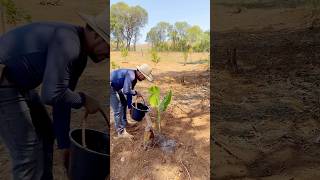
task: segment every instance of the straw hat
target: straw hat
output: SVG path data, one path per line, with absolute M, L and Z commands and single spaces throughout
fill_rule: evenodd
M 153 77 L 151 73 L 152 72 L 152 68 L 147 64 L 143 64 L 139 66 L 137 66 L 137 70 L 138 70 L 145 76 L 148 81 L 153 81 Z
M 97 33 L 108 43 L 109 43 L 110 39 L 109 31 L 110 32 L 108 21 L 109 21 L 109 9 L 105 9 L 104 11 L 96 16 L 87 15 L 82 13 L 78 13 L 81 18 Z

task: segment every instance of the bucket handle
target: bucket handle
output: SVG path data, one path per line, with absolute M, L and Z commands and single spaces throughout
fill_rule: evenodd
M 82 124 L 82 145 L 85 149 L 87 147 L 86 145 L 85 136 L 86 122 L 89 114 L 87 113 L 89 112 L 85 112 L 84 119 L 83 117 Z M 101 114 L 106 122 L 108 127 L 107 126 L 108 134 L 110 134 L 110 123 L 106 115 L 102 109 L 99 109 L 100 114 Z
M 135 105 L 137 109 L 137 101 L 140 97 L 143 101 L 144 106 L 145 105 L 145 101 L 143 97 L 141 96 L 137 96 L 135 101 Z
M 88 112 L 85 112 L 84 119 L 83 117 L 82 124 L 82 146 L 85 148 L 87 148 L 85 139 L 85 135 L 86 123 L 88 115 Z

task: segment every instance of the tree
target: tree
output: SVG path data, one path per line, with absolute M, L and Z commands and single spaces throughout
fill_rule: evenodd
M 197 37 L 194 42 L 195 43 L 191 43 L 192 47 L 195 52 L 209 52 L 210 48 L 210 32 L 208 31 L 204 32 L 201 32 Z
M 178 37 L 178 33 L 176 29 L 175 30 L 174 26 L 170 25 L 169 30 L 169 34 L 168 32 L 169 39 L 171 42 L 171 50 L 176 50 L 177 48 L 176 43 L 177 45 Z
M 210 47 L 210 31 L 203 32 L 203 31 L 198 25 L 191 26 L 186 22 L 177 22 L 173 25 L 166 22 L 161 21 L 155 26 L 151 28 L 147 34 L 145 41 L 151 44 L 152 48 L 156 48 L 159 51 L 177 51 L 182 52 L 186 51 L 193 52 L 200 52 L 209 51 Z
M 155 27 L 151 28 L 147 35 L 146 41 L 151 43 L 153 48 L 157 48 L 157 49 L 162 51 L 168 49 L 167 46 L 166 41 L 168 40 L 169 36 L 170 29 L 171 25 L 169 23 L 165 22 L 161 21 L 163 22 L 159 22 Z
M 164 43 L 167 39 L 169 34 L 170 26 L 170 24 L 166 22 L 162 22 L 164 21 L 160 22 L 156 25 L 158 31 L 160 43 Z
M 131 7 L 131 13 L 132 31 L 132 36 L 134 43 L 134 50 L 136 50 L 136 44 L 137 40 L 139 37 L 140 33 L 140 29 L 144 27 L 147 24 L 148 20 L 148 14 L 146 11 L 146 10 L 139 6 L 133 6 L 135 7 Z M 127 48 L 131 47 L 130 46 L 131 39 L 129 40 L 128 38 L 127 43 Z M 129 41 L 129 45 L 128 43 Z
M 121 44 L 122 46 L 124 39 L 123 33 L 127 19 L 126 20 L 127 12 L 128 12 L 130 7 L 125 3 L 121 2 L 114 4 L 111 6 L 110 15 L 110 26 L 111 36 L 111 40 L 116 41 L 116 49 L 119 50 Z
M 113 4 L 111 7 L 111 13 L 110 11 L 111 16 L 110 20 L 111 30 L 111 34 L 112 34 L 111 38 L 117 42 L 117 49 L 119 49 L 119 44 L 123 41 L 125 45 L 128 50 L 129 50 L 132 42 L 133 40 L 134 46 L 139 36 L 140 30 L 147 24 L 148 20 L 148 14 L 145 9 L 139 6 L 134 6 L 130 7 L 130 6 L 123 2 L 118 2 L 120 3 Z
M 136 44 L 138 40 L 141 36 L 141 34 L 139 30 L 135 30 L 134 36 L 133 39 L 134 47 L 134 51 L 136 51 Z
M 203 33 L 201 37 L 200 50 L 203 52 L 210 52 L 210 31 L 207 31 Z
M 156 48 L 160 41 L 158 34 L 157 29 L 156 27 L 152 27 L 148 33 L 147 32 L 146 41 L 147 42 L 151 43 L 152 48 Z
M 176 22 L 174 26 L 175 29 L 177 33 L 177 48 L 181 51 L 185 51 L 185 49 L 187 45 L 187 31 L 190 26 L 187 22 Z
M 187 38 L 188 44 L 190 44 L 192 46 L 197 43 L 200 39 L 203 33 L 203 32 L 199 26 L 195 25 L 196 26 L 193 26 L 187 29 Z

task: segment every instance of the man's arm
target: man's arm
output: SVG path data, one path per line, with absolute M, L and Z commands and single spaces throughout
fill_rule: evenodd
M 53 107 L 52 115 L 53 117 L 53 121 L 54 133 L 57 140 L 57 144 L 59 149 L 66 149 L 70 147 L 69 133 L 70 129 L 71 107 L 68 105 L 62 103 L 60 104 L 55 104 Z
M 132 96 L 135 96 L 137 92 L 136 91 L 132 89 L 132 82 L 135 78 L 135 75 L 132 73 L 130 73 L 128 72 L 125 77 L 123 89 L 123 93 L 127 96 L 127 104 L 129 109 L 131 109 L 132 105 Z
M 53 120 L 54 132 L 57 139 L 58 147 L 60 149 L 69 148 L 70 144 L 69 138 L 68 136 L 70 128 L 70 118 L 71 108 L 79 108 L 83 105 L 83 101 L 81 97 L 78 93 L 73 92 L 76 82 L 70 82 L 71 76 L 69 70 L 69 64 L 78 57 L 80 46 L 79 42 L 77 40 L 76 34 L 71 31 L 62 29 L 57 29 L 48 48 L 46 68 L 43 81 L 42 92 L 41 90 L 42 99 L 45 103 L 53 106 Z M 70 88 L 69 84 L 72 84 L 73 87 Z
M 80 42 L 75 32 L 73 32 L 70 30 L 61 29 L 57 29 L 51 43 L 50 43 L 48 48 L 46 69 L 44 75 L 42 90 L 41 95 L 43 100 L 45 104 L 52 105 L 63 103 L 68 105 L 73 108 L 79 108 L 83 106 L 83 100 L 79 93 L 73 92 L 69 87 L 70 74 L 69 65 L 71 62 L 79 57 L 80 49 Z
M 54 129 L 57 141 L 58 150 L 59 149 L 68 149 L 70 146 L 69 132 L 70 130 L 70 124 L 71 114 L 70 116 L 71 110 L 71 106 L 66 105 L 62 103 L 53 105 L 53 113 L 52 111 L 54 121 L 53 122 Z M 78 80 L 78 78 L 73 78 L 75 79 L 70 79 L 69 88 L 70 90 L 74 91 L 76 87 Z

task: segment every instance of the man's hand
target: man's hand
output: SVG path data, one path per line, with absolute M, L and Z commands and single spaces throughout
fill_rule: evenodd
M 93 114 L 97 112 L 101 109 L 101 106 L 99 102 L 94 98 L 86 94 L 82 93 L 83 96 L 84 94 L 85 100 L 84 106 L 85 108 L 87 113 L 89 114 Z
M 136 92 L 136 96 L 138 97 L 142 97 L 142 96 L 137 90 Z
M 70 149 L 61 149 L 61 156 L 63 164 L 64 167 L 67 172 L 69 168 L 69 161 L 70 153 Z

